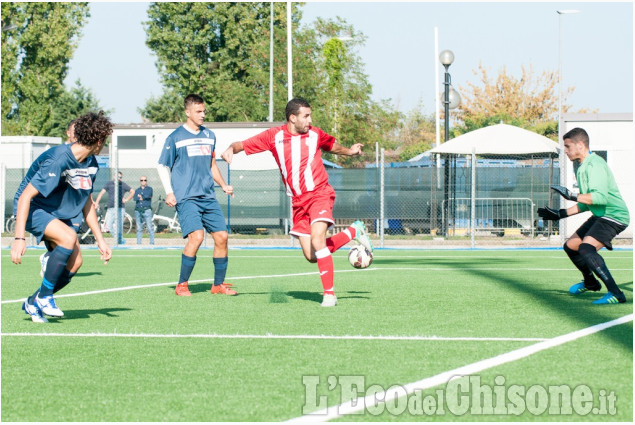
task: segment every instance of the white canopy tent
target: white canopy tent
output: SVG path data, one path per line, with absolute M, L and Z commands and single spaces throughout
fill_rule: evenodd
M 490 155 L 503 156 L 521 156 L 542 154 L 546 156 L 558 156 L 558 145 L 549 138 L 521 128 L 501 123 L 469 132 L 452 139 L 429 151 L 429 153 L 444 154 L 458 154 L 469 155 L 473 154 L 484 156 Z
M 427 151 L 426 154 L 448 155 L 463 155 L 470 156 L 472 161 L 471 196 L 471 215 L 470 224 L 472 240 L 472 246 L 474 246 L 475 228 L 475 205 L 476 156 L 485 157 L 532 158 L 539 157 L 552 159 L 558 156 L 558 145 L 549 138 L 521 128 L 501 123 L 475 130 L 452 139 L 431 150 Z M 446 196 L 447 198 L 448 172 L 446 168 Z M 532 221 L 532 234 L 533 232 L 533 219 Z M 552 180 L 550 175 L 550 185 Z

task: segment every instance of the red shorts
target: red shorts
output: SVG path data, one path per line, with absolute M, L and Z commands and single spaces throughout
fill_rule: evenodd
M 326 186 L 293 198 L 292 202 L 293 214 L 293 226 L 289 234 L 297 237 L 304 236 L 310 236 L 311 232 L 311 224 L 317 221 L 323 221 L 329 223 L 330 228 L 334 223 L 333 212 L 333 208 L 336 195 L 334 189 L 329 185 Z

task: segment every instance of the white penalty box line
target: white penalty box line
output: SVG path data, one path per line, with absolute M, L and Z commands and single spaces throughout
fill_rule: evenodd
M 633 313 L 614 320 L 602 323 L 540 342 L 451 370 L 411 383 L 400 386 L 405 390 L 391 392 L 383 391 L 358 399 L 354 399 L 286 421 L 292 423 L 309 423 L 324 422 L 351 414 L 367 408 L 372 407 L 412 394 L 416 391 L 421 391 L 439 386 L 459 378 L 472 375 L 498 366 L 525 358 L 542 351 L 559 346 L 613 327 L 633 321 Z

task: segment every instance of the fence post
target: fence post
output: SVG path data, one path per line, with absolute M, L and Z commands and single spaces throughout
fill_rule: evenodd
M 115 238 L 113 245 L 118 247 L 120 238 L 123 238 L 123 234 L 119 235 L 120 224 L 119 223 L 120 218 L 119 215 L 119 208 L 122 207 L 121 202 L 121 195 L 119 192 L 119 184 L 118 175 L 119 171 L 118 154 L 118 136 L 112 136 L 112 150 L 110 154 L 111 158 L 111 173 L 114 168 L 114 173 L 112 176 L 114 183 L 114 209 L 114 222 L 113 229 L 109 229 L 111 236 Z M 123 232 L 123 226 L 121 226 L 122 234 Z
M 376 142 L 375 148 L 375 152 L 376 168 L 378 175 L 378 181 L 377 179 L 378 185 L 380 185 L 380 181 L 379 183 L 380 178 L 379 174 L 381 174 L 380 166 L 380 162 L 379 158 L 380 154 L 380 150 L 378 142 Z M 379 215 L 381 214 L 377 214 L 375 220 L 376 224 L 375 229 L 378 236 L 380 235 L 380 227 L 381 227 Z M 382 188 L 378 187 L 380 193 L 381 189 Z M 381 204 L 381 199 L 380 202 Z
M 384 169 L 385 165 L 385 150 L 383 147 L 381 150 L 380 177 L 380 232 L 380 247 L 383 248 L 384 246 L 384 231 L 385 209 L 385 173 Z
M 472 149 L 471 160 L 471 214 L 470 222 L 471 230 L 471 248 L 474 249 L 475 247 L 475 211 L 476 203 L 475 205 L 476 195 L 475 187 L 476 167 L 476 161 L 475 148 L 473 145 Z
M 2 217 L 2 228 L 0 232 L 1 233 L 5 231 L 5 214 L 6 192 L 6 165 L 3 161 L 0 164 L 0 193 L 2 201 L 0 207 L 0 217 Z

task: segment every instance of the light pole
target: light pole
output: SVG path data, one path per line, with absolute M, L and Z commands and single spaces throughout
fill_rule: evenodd
M 269 81 L 269 112 L 268 121 L 273 123 L 273 103 L 274 99 L 273 92 L 273 76 L 274 54 L 274 2 L 271 2 L 270 7 L 270 15 L 271 13 L 270 22 L 270 58 Z
M 564 147 L 564 143 L 562 139 L 562 85 L 563 78 L 562 65 L 562 15 L 571 14 L 576 14 L 580 12 L 579 10 L 571 10 L 557 10 L 558 16 L 558 129 L 559 155 L 560 185 L 567 186 L 567 179 L 565 163 Z M 559 224 L 560 229 L 561 242 L 564 243 L 566 228 L 566 220 L 561 220 Z M 562 203 L 565 201 L 561 200 L 559 201 Z
M 460 95 L 451 86 L 451 77 L 449 73 L 449 66 L 454 62 L 454 53 L 449 50 L 445 50 L 440 53 L 439 58 L 445 69 L 444 76 L 444 142 L 449 141 L 449 119 L 450 109 L 454 109 L 460 105 Z M 446 208 L 446 219 L 444 225 L 444 235 L 448 237 L 449 221 L 449 211 L 454 209 L 449 206 L 450 167 L 449 166 L 449 155 L 445 155 L 444 162 L 444 200 Z
M 288 81 L 288 101 L 293 98 L 293 87 L 292 64 L 292 26 L 291 15 L 292 17 L 291 8 L 291 1 L 287 1 L 287 57 L 288 65 L 287 63 Z

